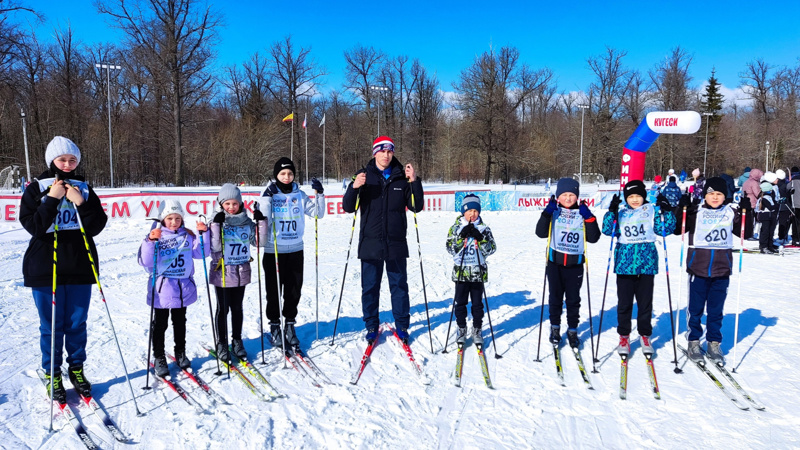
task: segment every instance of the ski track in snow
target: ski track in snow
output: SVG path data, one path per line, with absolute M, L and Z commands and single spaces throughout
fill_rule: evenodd
M 654 358 L 662 400 L 653 399 L 637 333 L 633 332 L 627 400 L 618 399 L 619 358 L 616 354 L 616 290 L 614 274 L 610 275 L 596 374 L 592 370 L 586 287 L 582 291 L 581 327 L 582 356 L 595 390 L 585 389 L 574 358 L 566 345 L 561 355 L 567 387 L 558 385 L 547 328 L 542 332 L 541 363 L 536 362 L 545 241 L 532 235 L 539 212 L 483 212 L 499 247 L 489 259 L 489 282 L 486 286 L 496 342 L 492 342 L 486 317 L 484 323 L 487 359 L 495 390 L 485 388 L 475 346 L 465 348 L 462 388 L 453 387 L 451 376 L 455 363 L 455 323 L 450 330 L 448 354 L 442 354 L 452 303 L 452 259 L 445 249 L 446 233 L 457 212 L 421 212 L 418 219 L 435 355 L 431 355 L 412 215 L 408 213 L 412 348 L 431 385 L 422 384 L 395 339 L 385 330 L 357 386 L 349 383 L 365 348 L 360 301 L 360 268 L 355 237 L 347 274 L 335 345 L 330 345 L 353 215 L 329 216 L 319 221 L 319 341 L 315 329 L 314 247 L 313 218 L 307 223 L 305 280 L 297 331 L 310 356 L 336 384 L 316 388 L 292 369 L 285 369 L 280 353 L 266 345 L 266 366 L 261 366 L 257 283 L 246 289 L 244 340 L 251 360 L 285 397 L 267 404 L 256 399 L 238 379 L 214 375 L 217 365 L 201 348 L 212 341 L 202 262 L 194 262 L 199 298 L 187 313 L 187 348 L 194 369 L 231 405 L 215 405 L 195 386 L 184 381 L 182 386 L 209 411 L 201 415 L 150 375 L 152 390 L 144 391 L 149 309 L 145 303 L 147 273 L 136 263 L 137 248 L 150 227 L 148 222 L 113 220 L 96 239 L 100 259 L 100 276 L 142 417 L 137 418 L 105 311 L 95 287 L 89 317 L 88 376 L 94 383 L 93 392 L 130 440 L 126 445 L 114 441 L 86 410 L 79 409 L 84 424 L 102 448 L 219 448 L 228 444 L 244 448 L 281 447 L 369 448 L 408 445 L 420 448 L 607 448 L 752 447 L 798 448 L 800 420 L 795 398 L 800 388 L 800 375 L 792 371 L 800 356 L 792 338 L 800 335 L 800 315 L 795 297 L 799 256 L 745 255 L 736 378 L 767 410 L 740 411 L 694 367 L 679 359 L 683 374 L 675 374 L 662 246 L 654 302 Z M 49 406 L 35 371 L 40 362 L 38 320 L 29 289 L 22 284 L 21 261 L 30 236 L 17 224 L 0 224 L 0 335 L 0 448 L 82 448 L 71 428 L 49 435 Z M 592 314 L 596 341 L 609 238 L 589 246 Z M 734 273 L 725 310 L 723 349 L 732 370 L 737 277 Z M 678 306 L 680 237 L 667 237 L 673 306 Z M 391 322 L 388 284 L 383 280 L 381 321 Z M 77 406 L 78 397 L 69 389 L 69 402 Z M 167 333 L 167 350 L 171 352 L 171 328 Z M 680 328 L 685 331 L 685 317 L 680 314 Z M 503 359 L 495 359 L 494 343 Z

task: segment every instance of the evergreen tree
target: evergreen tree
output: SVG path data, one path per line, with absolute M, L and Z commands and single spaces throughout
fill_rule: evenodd
M 720 84 L 715 76 L 715 69 L 712 69 L 712 73 L 709 79 L 700 103 L 702 112 L 708 112 L 713 114 L 710 117 L 709 132 L 711 137 L 711 128 L 715 129 L 721 120 L 723 115 L 721 112 L 723 107 L 724 97 L 720 92 Z

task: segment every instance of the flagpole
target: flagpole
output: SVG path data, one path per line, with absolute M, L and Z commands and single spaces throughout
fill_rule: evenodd
M 305 164 L 306 186 L 309 182 L 308 169 L 308 143 L 307 120 L 307 112 L 305 116 L 304 114 L 304 119 L 305 141 Z
M 323 166 L 322 171 L 323 183 L 325 179 L 325 129 L 326 125 L 324 121 L 324 116 L 323 118 Z
M 293 129 L 294 119 L 292 116 L 292 124 L 290 142 L 290 158 L 292 161 L 293 163 Z M 292 114 L 293 116 L 293 112 L 292 110 Z

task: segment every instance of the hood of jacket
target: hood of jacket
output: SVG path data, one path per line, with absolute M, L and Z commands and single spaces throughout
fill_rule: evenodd
M 758 182 L 760 181 L 764 174 L 763 170 L 757 169 L 751 169 L 749 178 Z

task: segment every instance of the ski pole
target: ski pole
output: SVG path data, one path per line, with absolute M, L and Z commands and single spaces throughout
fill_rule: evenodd
M 610 267 L 613 251 L 613 245 L 617 230 L 616 231 L 617 220 L 616 213 L 612 226 L 612 232 L 607 265 L 607 270 L 605 279 L 603 296 L 601 304 L 600 319 L 598 334 L 595 353 L 594 362 L 600 362 L 596 355 L 599 355 L 599 345 L 602 332 L 602 327 L 604 315 L 604 307 L 606 298 L 608 281 L 610 272 Z
M 424 300 L 426 312 L 427 322 L 429 330 L 429 336 L 431 353 L 434 353 L 433 349 L 431 328 L 429 312 L 426 289 L 423 266 L 422 262 L 421 247 L 418 224 L 416 214 L 415 198 L 412 187 L 411 192 L 412 210 L 414 219 L 416 234 L 418 245 L 418 249 L 420 268 Z M 410 179 L 408 183 L 411 183 Z
M 55 335 L 56 305 L 57 273 L 57 256 L 58 234 L 58 216 L 54 222 L 53 266 L 52 287 L 51 316 L 51 339 L 50 362 L 50 392 L 51 406 L 49 431 L 53 433 L 54 393 L 54 381 Z M 56 175 L 55 182 L 58 182 L 58 175 Z
M 685 288 L 682 283 L 684 270 L 683 271 L 685 238 L 685 229 L 687 213 L 686 205 L 685 207 L 684 205 L 682 213 L 681 234 L 681 246 L 679 264 L 679 295 L 677 305 L 677 319 L 674 325 L 673 337 L 676 337 L 679 333 L 679 326 L 682 308 L 681 304 Z M 688 331 L 688 317 L 686 317 L 686 326 Z
M 733 367 L 732 371 L 736 373 L 736 352 L 738 340 L 739 319 L 740 311 L 740 298 L 741 290 L 743 246 L 745 231 L 746 210 L 742 209 L 741 221 L 740 242 L 738 278 L 737 285 L 738 283 L 737 292 L 736 312 L 734 338 L 733 357 Z
M 546 293 L 547 277 L 547 270 L 549 263 L 549 256 L 551 239 L 552 225 L 552 217 L 551 222 L 548 227 L 548 232 L 547 245 L 545 253 L 545 258 L 546 262 L 543 280 L 543 285 L 542 289 L 541 302 L 542 303 L 540 312 L 539 333 L 538 341 L 537 346 L 537 354 L 535 362 L 541 362 L 540 355 L 540 350 L 542 334 L 542 329 L 544 309 L 544 298 Z M 549 299 L 548 304 L 549 306 Z
M 360 191 L 358 192 L 356 202 L 355 209 L 351 231 L 350 241 L 348 246 L 348 250 L 346 260 L 338 304 L 337 307 L 336 317 L 334 327 L 332 338 L 330 345 L 334 345 L 340 310 L 348 265 L 349 263 L 349 258 L 352 246 L 357 214 L 358 212 L 360 200 Z
M 203 264 L 206 288 L 207 288 L 207 294 L 211 325 L 214 348 L 216 350 L 218 346 L 218 341 L 216 333 L 216 327 L 212 308 L 208 272 L 205 262 L 206 254 L 205 256 L 203 233 L 199 233 L 200 237 L 203 260 Z M 218 371 L 214 374 L 218 376 L 222 374 L 219 362 L 219 356 L 216 351 L 214 352 Z M 203 215 L 198 216 L 205 221 L 206 217 Z
M 496 345 L 496 341 L 493 329 L 490 313 L 490 309 L 488 301 L 488 297 L 486 293 L 485 284 L 483 280 L 484 275 L 483 268 L 480 261 L 480 249 L 476 240 L 472 238 L 475 245 L 476 253 L 479 269 L 480 276 L 482 287 L 483 295 L 486 306 L 488 322 L 489 322 L 490 329 L 495 356 L 495 359 L 500 359 L 503 357 L 497 352 Z
M 674 372 L 677 374 L 682 373 L 682 369 L 678 368 L 677 347 L 677 339 L 675 333 L 675 322 L 672 305 L 671 294 L 668 259 L 666 241 L 666 233 L 664 229 L 662 232 L 662 239 L 664 248 L 665 264 L 665 270 L 667 285 L 667 289 L 670 312 L 671 327 L 673 331 L 673 341 L 674 359 L 673 363 L 675 364 Z M 662 223 L 664 222 L 663 210 L 661 213 Z
M 154 244 L 153 265 L 153 272 L 151 276 L 152 280 L 151 287 L 151 297 L 150 324 L 148 335 L 148 344 L 146 376 L 146 383 L 142 390 L 150 390 L 149 380 L 150 366 L 149 368 L 152 345 L 152 337 L 154 325 L 154 309 L 156 294 L 155 286 L 157 277 L 157 265 L 160 240 L 156 240 Z M 156 222 L 156 229 L 161 229 L 161 222 L 157 219 L 148 219 Z
M 454 294 L 450 318 L 448 323 L 448 327 L 445 344 L 442 353 L 447 353 L 447 348 L 449 340 L 449 335 L 451 327 L 455 304 L 455 294 Z M 461 282 L 463 270 L 463 263 L 466 252 L 467 239 L 464 239 L 464 245 L 462 251 L 462 255 L 461 260 L 459 266 L 457 280 L 457 285 Z
M 277 245 L 277 234 L 274 215 L 274 207 L 272 210 L 272 223 L 274 247 L 274 251 L 276 274 L 276 289 L 278 294 L 279 312 L 279 318 L 281 329 L 281 346 L 284 357 L 283 359 L 284 369 L 287 369 L 286 354 L 284 319 L 282 304 L 282 298 L 283 290 L 281 284 L 279 269 L 279 255 Z
M 96 282 L 104 305 L 115 342 L 119 353 L 125 376 L 136 410 L 137 416 L 143 416 L 142 412 L 139 410 L 129 377 L 127 369 L 115 330 L 109 309 L 99 277 L 97 269 L 97 265 L 94 259 L 89 246 L 87 237 L 81 219 L 80 214 L 75 206 L 75 214 L 83 239 L 93 273 Z
M 587 298 L 589 313 L 590 335 L 590 340 L 592 351 L 593 373 L 597 373 L 595 362 L 597 359 L 594 351 L 595 347 L 594 343 L 593 320 L 592 316 L 590 280 L 588 260 L 586 256 L 588 252 L 588 244 L 586 238 L 586 227 L 585 220 L 583 224 L 584 230 L 584 262 L 586 274 L 587 294 Z
M 222 298 L 222 304 L 218 305 L 216 325 L 219 326 L 220 316 L 225 316 L 226 328 L 227 330 L 227 316 L 228 310 L 226 282 L 226 262 L 224 258 L 225 250 L 225 236 L 224 221 L 220 226 L 221 253 L 220 257 L 222 277 L 222 289 L 223 293 Z M 227 348 L 227 332 L 224 340 L 221 334 L 218 335 L 218 342 L 217 347 L 225 341 Z M 226 364 L 228 380 L 230 378 L 230 364 Z M 228 349 L 228 362 L 231 362 L 230 353 L 230 349 Z M 219 348 L 217 348 L 217 353 L 219 353 Z
M 261 344 L 262 365 L 266 365 L 265 358 L 264 331 L 263 327 L 264 313 L 262 300 L 261 270 L 260 233 L 259 222 L 257 219 L 256 224 L 256 228 L 257 266 L 259 301 L 259 313 Z M 255 202 L 255 209 L 259 211 L 259 206 L 258 202 Z
M 316 335 L 316 339 L 319 340 L 319 263 L 318 240 L 318 214 L 319 206 L 318 197 L 319 193 L 315 190 L 315 217 L 314 215 L 315 225 L 315 293 L 316 317 L 315 321 Z

